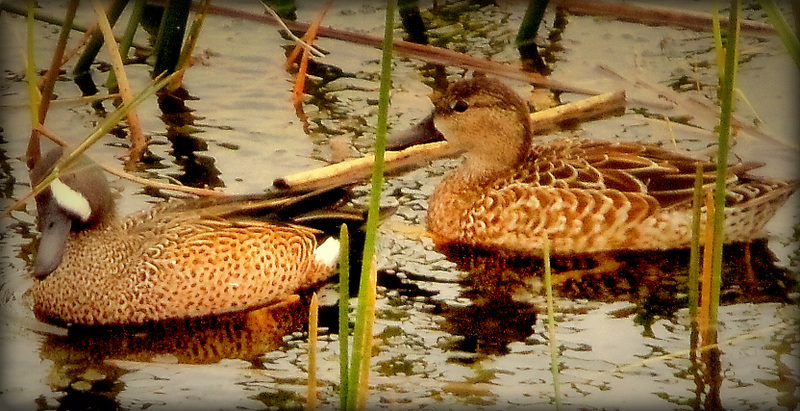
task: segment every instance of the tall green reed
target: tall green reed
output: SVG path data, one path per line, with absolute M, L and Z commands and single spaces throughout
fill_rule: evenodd
M 347 361 L 348 350 L 344 349 L 340 354 L 345 358 L 341 361 L 340 410 L 364 409 L 366 405 L 367 378 L 371 354 L 372 323 L 374 318 L 375 280 L 375 268 L 373 264 L 378 225 L 380 221 L 380 202 L 384 176 L 384 155 L 386 148 L 386 138 L 388 130 L 388 111 L 390 100 L 395 4 L 393 0 L 388 0 L 386 6 L 386 12 L 384 36 L 382 46 L 381 78 L 375 146 L 375 157 L 371 177 L 371 188 L 368 213 L 365 229 L 365 235 L 356 319 L 353 335 L 353 353 Z M 348 330 L 347 323 L 349 289 L 341 283 L 347 283 L 349 279 L 340 277 L 340 344 L 347 345 Z M 343 257 L 348 254 L 345 250 L 341 253 Z M 345 270 L 340 267 L 340 274 Z

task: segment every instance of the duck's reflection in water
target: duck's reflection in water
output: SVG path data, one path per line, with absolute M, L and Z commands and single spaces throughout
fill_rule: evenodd
M 466 274 L 462 280 L 461 296 L 469 300 L 469 304 L 440 303 L 439 311 L 447 320 L 441 325 L 444 330 L 461 337 L 449 346 L 454 349 L 492 354 L 506 354 L 508 344 L 515 341 L 523 341 L 534 332 L 536 312 L 543 305 L 532 302 L 545 294 L 543 279 L 543 264 L 541 259 L 508 254 L 502 251 L 460 246 L 439 249 Z M 647 331 L 655 319 L 672 316 L 687 303 L 689 250 L 670 250 L 551 258 L 554 297 L 608 302 L 629 301 L 636 307 L 626 311 Z M 776 265 L 776 258 L 767 246 L 767 240 L 758 240 L 748 244 L 736 243 L 725 246 L 721 294 L 721 304 L 736 303 L 789 302 L 789 293 L 797 286 L 797 273 Z
M 164 321 L 145 325 L 106 327 L 70 327 L 66 335 L 48 335 L 44 338 L 41 350 L 41 358 L 53 362 L 48 382 L 54 391 L 64 391 L 66 395 L 61 401 L 62 405 L 70 402 L 71 398 L 81 404 L 95 403 L 99 405 L 115 402 L 116 395 L 122 388 L 118 378 L 126 372 L 115 366 L 113 360 L 178 364 L 213 364 L 225 359 L 240 359 L 252 362 L 257 366 L 260 356 L 283 346 L 283 336 L 303 329 L 308 319 L 309 295 L 296 296 L 277 304 L 254 310 L 193 319 Z

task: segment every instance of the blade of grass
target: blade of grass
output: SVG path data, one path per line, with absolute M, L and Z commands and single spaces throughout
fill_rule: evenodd
M 546 291 L 549 344 L 551 364 L 551 374 L 553 378 L 554 398 L 556 410 L 561 410 L 560 382 L 558 361 L 559 363 L 558 345 L 556 335 L 556 327 L 554 315 L 551 268 L 550 259 L 550 247 L 549 240 L 546 236 L 543 240 L 544 283 Z
M 349 257 L 349 235 L 346 223 L 342 224 L 340 230 L 339 285 L 339 339 L 340 359 L 340 388 L 339 392 L 340 400 L 340 410 L 345 410 L 347 403 L 348 386 L 349 364 L 349 354 L 348 345 L 350 332 L 349 331 L 349 272 L 350 268 Z
M 368 310 L 367 299 L 369 294 L 371 262 L 373 258 L 378 225 L 380 218 L 380 201 L 383 182 L 384 157 L 388 127 L 388 110 L 390 99 L 393 36 L 394 0 L 389 0 L 386 4 L 385 28 L 382 49 L 381 78 L 375 148 L 375 160 L 372 171 L 370 200 L 366 225 L 365 242 L 363 253 L 359 295 L 359 303 L 355 326 L 353 354 L 350 365 L 349 388 L 347 407 L 351 409 L 356 406 L 357 395 L 354 389 L 362 379 L 359 375 L 361 370 L 368 370 L 367 366 L 361 365 L 370 360 L 369 353 L 363 351 L 363 336 L 366 331 Z
M 318 330 L 318 298 L 316 293 L 312 293 L 309 310 L 308 341 L 308 369 L 307 392 L 305 409 L 310 411 L 316 409 L 317 405 L 317 375 L 316 371 L 317 365 L 317 352 Z
M 782 40 L 786 48 L 788 53 L 792 58 L 800 69 L 800 40 L 797 35 L 793 32 L 789 24 L 784 17 L 773 0 L 760 0 L 759 3 L 766 14 L 768 19 Z M 800 5 L 795 1 L 792 7 L 800 7 Z

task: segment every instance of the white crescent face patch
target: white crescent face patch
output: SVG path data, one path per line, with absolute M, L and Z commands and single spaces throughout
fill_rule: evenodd
M 91 207 L 87 199 L 80 193 L 74 190 L 62 182 L 59 178 L 53 180 L 50 186 L 53 197 L 59 206 L 69 213 L 78 217 L 83 222 L 87 222 L 91 215 Z

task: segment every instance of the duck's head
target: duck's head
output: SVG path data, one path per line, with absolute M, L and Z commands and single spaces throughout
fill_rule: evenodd
M 530 111 L 526 102 L 515 92 L 501 81 L 482 76 L 478 76 L 459 81 L 450 85 L 445 92 L 432 97 L 434 108 L 432 115 L 424 120 L 421 124 L 399 135 L 389 146 L 394 150 L 416 144 L 445 139 L 456 148 L 467 152 L 467 167 L 477 173 L 490 172 L 515 165 L 525 157 L 530 149 L 531 139 Z
M 85 157 L 81 157 L 66 170 L 62 170 L 57 178 L 44 190 L 36 196 L 38 226 L 41 236 L 33 272 L 34 276 L 41 279 L 56 269 L 60 263 L 70 232 L 81 230 L 94 226 L 113 216 L 114 210 L 113 197 L 106 179 L 98 165 Z M 33 187 L 46 177 L 63 154 L 63 148 L 57 147 L 44 154 L 29 172 Z

